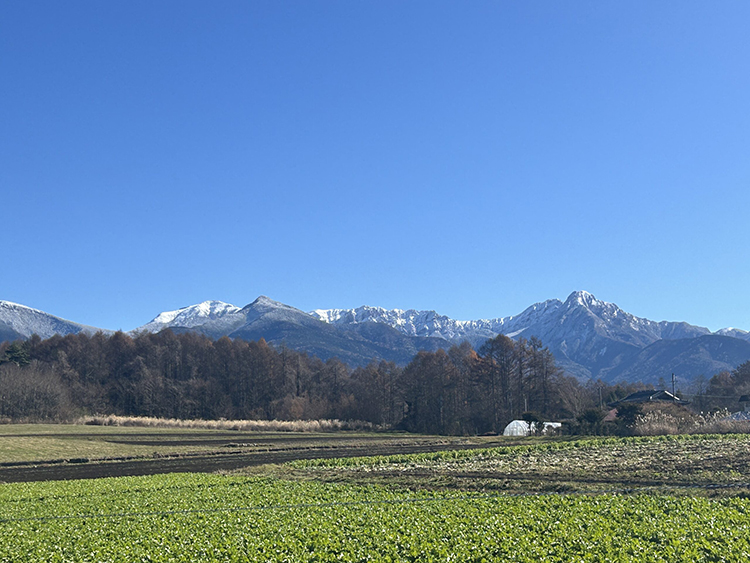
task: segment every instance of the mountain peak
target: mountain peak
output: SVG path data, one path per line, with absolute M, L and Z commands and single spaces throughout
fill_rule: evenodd
M 175 310 L 162 312 L 150 322 L 135 330 L 140 331 L 157 332 L 165 328 L 181 327 L 186 328 L 191 328 L 199 326 L 203 324 L 208 320 L 220 318 L 233 313 L 240 309 L 235 306 L 221 301 L 213 300 L 209 300 L 193 305 L 188 306 Z
M 234 308 L 235 306 L 221 301 L 215 300 L 207 300 L 209 301 L 204 301 L 192 307 L 204 313 L 208 314 L 230 308 Z M 184 309 L 191 308 L 188 307 Z
M 750 341 L 750 332 L 745 330 L 732 327 L 728 327 L 719 330 L 715 332 L 715 334 L 724 336 L 728 336 L 745 340 Z
M 579 290 L 571 293 L 564 302 L 554 299 L 534 304 L 517 315 L 502 318 L 463 321 L 455 320 L 431 310 L 406 310 L 364 306 L 354 309 L 317 310 L 307 313 L 263 295 L 242 309 L 221 301 L 212 300 L 159 314 L 154 320 L 131 333 L 156 332 L 168 327 L 178 332 L 194 331 L 212 338 L 223 337 L 253 339 L 266 338 L 268 342 L 296 344 L 306 351 L 326 358 L 335 355 L 357 362 L 368 361 L 374 357 L 391 357 L 406 361 L 419 349 L 430 349 L 467 340 L 478 349 L 487 339 L 502 334 L 511 338 L 539 338 L 555 356 L 559 366 L 580 378 L 599 377 L 612 381 L 625 377 L 641 377 L 651 382 L 658 367 L 671 374 L 682 360 L 678 357 L 682 348 L 689 351 L 690 367 L 685 363 L 685 374 L 714 373 L 720 369 L 732 369 L 733 365 L 715 351 L 707 351 L 691 342 L 697 337 L 713 336 L 710 342 L 726 343 L 724 336 L 750 342 L 750 332 L 731 328 L 722 329 L 713 335 L 707 328 L 694 326 L 684 322 L 657 322 L 634 316 L 612 303 L 596 299 L 590 292 Z M 27 338 L 34 334 L 47 338 L 54 334 L 91 333 L 98 329 L 80 325 L 16 303 L 0 300 L 0 341 Z M 409 337 L 394 344 L 394 333 L 381 331 L 372 323 L 382 323 Z M 675 351 L 666 368 L 657 355 L 667 348 Z M 652 345 L 663 340 L 652 352 Z M 746 361 L 737 355 L 736 362 Z
M 602 303 L 592 294 L 588 292 L 583 290 L 579 290 L 571 293 L 566 300 L 565 303 L 567 306 L 578 305 L 588 307 L 598 304 Z
M 283 315 L 296 315 L 300 313 L 312 319 L 312 316 L 296 308 L 281 302 L 271 299 L 265 295 L 261 295 L 251 303 L 245 306 L 242 310 L 244 314 L 249 315 L 247 318 L 258 318 L 269 313 Z
M 246 308 L 250 308 L 262 306 L 271 307 L 289 307 L 282 303 L 271 299 L 264 295 L 260 295 L 260 296 L 253 301 L 253 302 L 246 306 Z

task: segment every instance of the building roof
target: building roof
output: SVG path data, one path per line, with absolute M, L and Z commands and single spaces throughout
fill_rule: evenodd
M 638 391 L 629 395 L 621 400 L 609 403 L 609 407 L 615 407 L 621 404 L 626 403 L 666 402 L 678 404 L 688 404 L 689 402 L 683 400 L 669 392 L 663 389 L 661 390 L 648 390 Z

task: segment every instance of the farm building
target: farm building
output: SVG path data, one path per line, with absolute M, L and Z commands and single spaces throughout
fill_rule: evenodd
M 607 404 L 611 407 L 615 407 L 627 403 L 644 403 L 659 402 L 683 405 L 689 404 L 689 402 L 683 400 L 669 392 L 663 389 L 661 390 L 645 390 L 635 392 L 620 400 Z
M 505 436 L 528 436 L 534 434 L 534 429 L 531 427 L 536 423 L 532 423 L 522 420 L 514 420 L 505 427 L 503 434 Z M 544 427 L 542 433 L 545 434 L 549 434 L 554 433 L 557 429 L 561 428 L 561 423 L 557 422 L 543 422 Z

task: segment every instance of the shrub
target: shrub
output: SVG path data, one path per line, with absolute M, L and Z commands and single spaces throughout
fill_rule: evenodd
M 362 421 L 320 420 L 296 420 L 292 421 L 276 420 L 195 420 L 171 419 L 148 417 L 137 417 L 110 415 L 96 415 L 82 417 L 76 421 L 77 424 L 111 426 L 129 426 L 211 429 L 246 431 L 287 432 L 329 432 L 341 430 L 375 430 L 374 426 L 370 423 Z

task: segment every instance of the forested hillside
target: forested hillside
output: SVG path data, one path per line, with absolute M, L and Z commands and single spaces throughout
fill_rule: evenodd
M 531 411 L 548 420 L 571 417 L 592 405 L 592 390 L 563 375 L 555 365 L 554 358 L 538 339 L 514 341 L 502 335 L 487 342 L 477 353 L 466 342 L 447 351 L 419 352 L 404 369 L 386 361 L 352 369 L 337 359 L 322 360 L 283 347 L 275 348 L 262 341 L 250 342 L 224 337 L 216 340 L 194 333 L 176 334 L 167 329 L 157 334 L 145 333 L 132 337 L 121 332 L 110 335 L 81 333 L 0 344 L 0 418 L 7 420 L 34 419 L 66 419 L 82 414 L 100 413 L 141 416 L 216 419 L 306 419 L 329 418 L 362 420 L 392 428 L 441 433 L 476 433 L 501 431 L 509 421 Z

